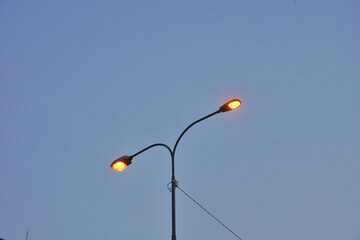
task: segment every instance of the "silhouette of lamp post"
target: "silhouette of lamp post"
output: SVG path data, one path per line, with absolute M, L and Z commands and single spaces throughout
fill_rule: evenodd
M 153 144 L 130 156 L 125 155 L 113 161 L 110 167 L 117 171 L 122 171 L 132 163 L 132 159 L 136 156 L 144 152 L 149 149 L 157 146 L 161 146 L 166 148 L 170 152 L 172 165 L 171 189 L 172 196 L 171 200 L 172 204 L 172 240 L 176 240 L 176 236 L 175 201 L 175 190 L 178 184 L 175 178 L 175 165 L 174 167 L 175 152 L 178 144 L 180 140 L 187 131 L 194 125 L 206 119 L 219 113 L 234 110 L 241 105 L 241 101 L 237 99 L 234 99 L 229 101 L 223 105 L 216 111 L 192 123 L 181 133 L 176 142 L 172 150 L 168 145 L 161 143 Z

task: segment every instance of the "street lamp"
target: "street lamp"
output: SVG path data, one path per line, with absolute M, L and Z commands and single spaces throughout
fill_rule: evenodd
M 175 190 L 178 184 L 175 178 L 175 165 L 174 167 L 175 152 L 178 144 L 183 135 L 194 125 L 216 114 L 233 110 L 237 109 L 241 105 L 241 101 L 237 99 L 233 99 L 224 104 L 216 111 L 192 123 L 181 133 L 176 142 L 172 150 L 168 145 L 161 143 L 153 144 L 130 156 L 125 155 L 115 160 L 110 166 L 113 169 L 117 171 L 122 171 L 132 163 L 132 158 L 142 153 L 147 150 L 156 146 L 161 146 L 166 148 L 169 152 L 171 156 L 172 164 L 171 190 L 172 196 L 172 240 L 176 240 L 176 233 L 175 210 Z

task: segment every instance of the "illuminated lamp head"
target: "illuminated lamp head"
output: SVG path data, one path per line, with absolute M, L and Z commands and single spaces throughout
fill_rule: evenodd
M 220 113 L 221 112 L 225 112 L 229 111 L 234 110 L 240 106 L 241 105 L 241 101 L 237 99 L 232 99 L 234 100 L 231 100 L 226 103 L 219 108 Z
M 109 166 L 113 169 L 117 171 L 121 171 L 120 172 L 124 170 L 127 166 L 129 166 L 132 162 L 131 163 L 132 157 L 130 156 L 125 156 L 127 155 L 123 156 L 115 160 L 115 161 Z

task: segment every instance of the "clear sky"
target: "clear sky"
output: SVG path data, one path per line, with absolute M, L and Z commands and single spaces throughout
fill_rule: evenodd
M 173 146 L 177 137 L 188 124 L 214 111 L 225 102 L 233 98 L 241 99 L 243 104 L 239 110 L 217 115 L 192 128 L 184 137 L 177 150 L 176 175 L 181 187 L 245 240 L 319 240 L 360 240 L 360 126 L 360 5 L 359 1 L 321 0 L 244 1 L 234 0 L 216 1 L 212 0 L 98 1 L 89 0 L 61 1 L 0 1 L 0 237 L 10 240 L 24 239 L 29 229 L 29 240 L 171 239 L 171 196 L 166 186 L 170 179 L 170 156 L 164 148 L 153 149 L 133 159 L 133 164 L 122 173 L 115 172 L 108 165 L 121 155 L 130 155 L 151 144 L 161 142 Z M 177 195 L 177 239 L 236 239 L 179 191 Z

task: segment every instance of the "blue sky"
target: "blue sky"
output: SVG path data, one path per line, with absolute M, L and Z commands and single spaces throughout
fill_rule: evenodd
M 176 175 L 181 187 L 245 240 L 276 239 L 327 239 L 360 240 L 359 148 L 360 142 L 359 80 L 360 38 L 359 22 L 360 6 L 359 1 L 160 1 L 79 1 L 0 1 L 0 236 L 6 240 L 25 239 L 27 228 L 31 239 L 170 239 L 171 229 L 170 194 L 166 187 L 171 175 L 169 154 L 163 149 L 153 149 L 135 158 L 132 165 L 121 173 L 115 172 L 108 166 L 116 157 L 132 154 L 153 143 L 162 142 L 172 146 L 180 133 L 191 122 L 212 112 L 229 99 L 240 98 L 243 103 L 240 109 L 212 117 L 191 129 L 184 137 L 177 150 Z M 177 239 L 236 239 L 178 191 L 177 196 Z

